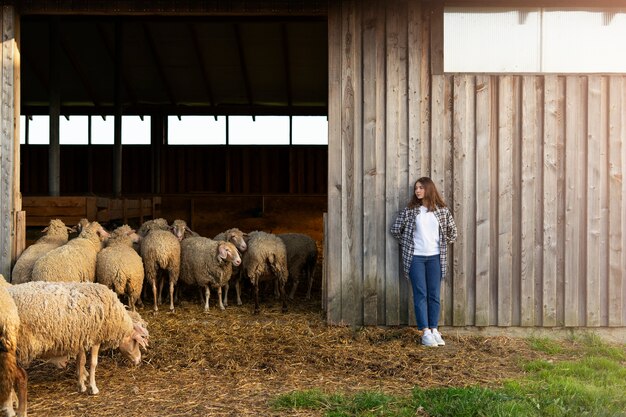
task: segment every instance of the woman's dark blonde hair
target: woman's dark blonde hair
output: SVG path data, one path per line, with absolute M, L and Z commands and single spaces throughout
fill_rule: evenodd
M 442 197 L 438 191 L 433 181 L 428 177 L 420 177 L 415 183 L 413 189 L 413 195 L 408 207 L 411 208 L 422 206 L 422 205 L 426 207 L 428 211 L 433 211 L 437 208 L 447 207 Z M 419 182 L 425 190 L 423 199 L 419 200 L 415 194 L 415 188 Z

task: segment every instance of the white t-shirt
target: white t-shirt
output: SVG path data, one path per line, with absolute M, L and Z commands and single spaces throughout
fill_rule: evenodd
M 429 212 L 426 207 L 420 205 L 420 211 L 416 218 L 416 224 L 414 236 L 414 255 L 425 256 L 431 256 L 440 254 L 439 239 L 439 223 L 433 212 Z

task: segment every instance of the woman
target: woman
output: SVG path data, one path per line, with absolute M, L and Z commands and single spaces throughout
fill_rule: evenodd
M 410 279 L 412 287 L 415 313 L 418 329 L 422 331 L 422 344 L 429 347 L 446 345 L 437 328 L 440 311 L 440 294 L 441 280 L 445 277 L 447 266 L 447 244 L 455 241 L 457 236 L 457 228 L 451 213 L 432 180 L 427 177 L 421 177 L 415 183 L 413 196 L 407 207 L 400 211 L 391 229 L 391 234 L 398 239 L 401 248 L 403 272 L 405 277 Z

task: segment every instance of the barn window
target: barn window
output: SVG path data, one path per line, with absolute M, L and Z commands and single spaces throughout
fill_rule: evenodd
M 326 116 L 294 116 L 292 119 L 292 144 L 297 145 L 313 145 L 315 144 L 328 145 L 328 122 Z
M 168 126 L 168 144 L 173 145 L 203 145 L 207 144 L 216 145 L 221 145 L 226 144 L 226 116 L 218 116 L 217 120 L 212 116 L 181 116 L 180 119 L 176 116 L 169 116 L 167 120 Z
M 289 138 L 290 132 L 290 122 L 288 116 L 257 116 L 254 118 L 250 116 L 229 116 L 228 127 L 228 143 L 235 145 L 252 145 L 256 144 L 263 145 L 288 145 L 290 142 Z
M 45 145 L 49 144 L 50 137 L 49 132 L 49 116 L 45 115 L 39 115 L 37 116 L 32 116 L 28 121 L 28 137 L 24 139 L 29 143 L 27 144 L 40 145 Z
M 626 9 L 590 9 L 586 10 L 539 8 L 521 8 L 517 9 L 449 7 L 444 10 L 444 72 L 541 73 L 626 73 L 626 20 Z
M 59 144 L 77 144 L 84 145 L 88 144 L 88 116 L 79 116 L 76 115 L 68 117 L 60 117 L 59 138 Z
M 122 144 L 137 144 L 150 145 L 150 116 L 146 116 L 142 118 L 139 116 L 122 116 Z M 113 115 L 109 115 L 104 118 L 100 116 L 92 116 L 91 134 L 92 133 L 91 143 L 98 145 L 110 145 L 114 144 L 114 127 L 115 119 Z

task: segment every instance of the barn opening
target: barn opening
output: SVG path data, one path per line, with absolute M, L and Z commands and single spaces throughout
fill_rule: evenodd
M 302 232 L 323 243 L 323 214 L 326 210 L 328 156 L 326 131 L 328 107 L 328 53 L 326 14 L 273 16 L 194 16 L 46 15 L 25 13 L 20 17 L 21 107 L 20 185 L 26 217 L 26 245 L 33 242 L 50 218 L 60 217 L 70 225 L 88 212 L 109 220 L 112 225 L 125 221 L 134 226 L 154 214 L 169 220 L 183 219 L 197 232 L 209 238 L 233 226 L 245 231 Z

